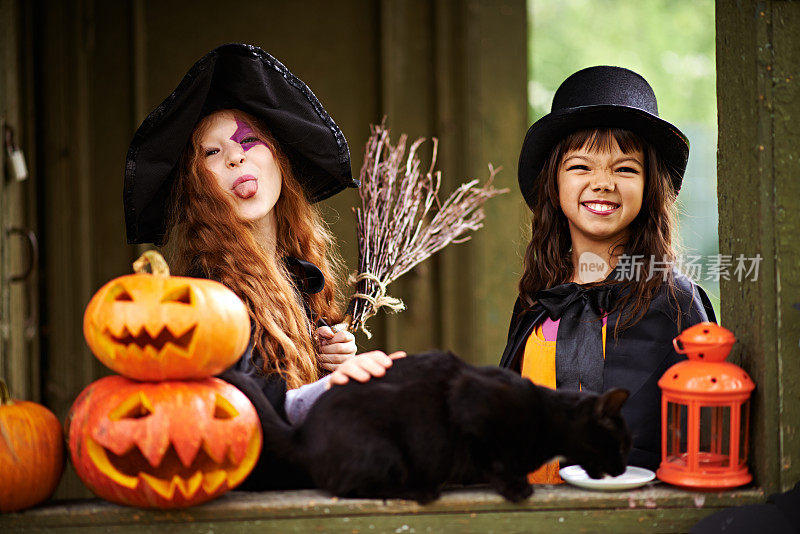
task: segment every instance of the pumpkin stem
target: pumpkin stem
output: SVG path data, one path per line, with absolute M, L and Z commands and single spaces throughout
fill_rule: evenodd
M 146 267 L 149 266 L 152 274 L 162 276 L 169 276 L 169 268 L 167 262 L 160 253 L 155 250 L 146 250 L 133 264 L 133 268 L 134 272 L 139 274 L 146 273 Z
M 5 382 L 0 377 L 0 406 L 8 405 L 13 404 L 10 394 Z

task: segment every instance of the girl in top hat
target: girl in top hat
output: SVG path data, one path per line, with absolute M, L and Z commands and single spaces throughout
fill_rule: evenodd
M 274 410 L 293 424 L 299 422 L 315 399 L 333 382 L 341 384 L 350 378 L 361 381 L 382 375 L 400 353 L 388 356 L 379 350 L 357 356 L 353 335 L 345 331 L 334 334 L 328 325 L 341 321 L 336 284 L 336 261 L 332 255 L 332 237 L 313 204 L 359 183 L 351 177 L 349 149 L 342 133 L 307 86 L 261 48 L 232 43 L 213 50 L 190 69 L 174 92 L 146 118 L 134 136 L 127 156 L 124 198 L 128 243 L 170 244 L 172 270 L 178 274 L 216 279 L 232 289 L 247 305 L 251 320 L 251 344 L 237 363 L 219 376 L 244 391 L 261 415 Z M 275 461 L 266 451 L 243 486 L 252 489 L 305 486 L 308 482 L 300 471 Z M 323 369 L 335 372 L 322 380 Z
M 672 242 L 676 232 L 676 200 L 688 159 L 689 141 L 676 127 L 658 116 L 655 93 L 643 77 L 622 67 L 598 66 L 578 71 L 565 80 L 554 95 L 551 112 L 532 125 L 524 140 L 519 163 L 519 182 L 523 197 L 532 211 L 532 235 L 524 257 L 524 267 L 501 366 L 516 369 L 538 384 L 554 388 L 601 392 L 618 386 L 630 391 L 622 412 L 634 436 L 628 464 L 654 469 L 660 461 L 660 394 L 657 382 L 666 369 L 682 358 L 674 351 L 671 340 L 684 329 L 699 322 L 716 319 L 706 292 L 673 266 L 677 256 Z M 559 483 L 557 462 L 546 465 L 530 477 L 532 482 Z

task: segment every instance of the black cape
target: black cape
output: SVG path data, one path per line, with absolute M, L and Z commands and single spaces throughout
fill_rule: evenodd
M 278 373 L 265 374 L 262 370 L 264 362 L 260 354 L 253 354 L 254 341 L 251 334 L 250 343 L 237 362 L 217 377 L 233 385 L 245 394 L 254 406 L 262 423 L 262 428 L 268 428 L 264 421 L 273 411 L 286 421 L 285 404 L 287 384 Z M 262 449 L 259 459 L 253 470 L 241 485 L 237 487 L 238 490 L 261 491 L 266 490 L 312 488 L 314 485 L 304 470 L 283 460 L 278 461 L 268 450 Z M 303 300 L 307 315 L 312 319 L 312 313 L 306 302 L 305 295 L 317 293 L 324 288 L 324 276 L 317 266 L 309 262 L 288 256 L 284 261 L 293 277 L 294 285 Z M 207 278 L 206 274 L 194 268 L 187 276 Z
M 674 270 L 675 290 L 679 308 L 669 294 L 667 285 L 663 284 L 652 300 L 649 309 L 638 323 L 629 327 L 614 340 L 613 332 L 620 316 L 620 309 L 608 315 L 603 379 L 603 391 L 618 388 L 628 389 L 630 396 L 621 411 L 633 435 L 633 447 L 628 459 L 628 464 L 654 470 L 661 463 L 660 410 L 661 394 L 657 382 L 669 367 L 686 358 L 673 350 L 672 339 L 689 326 L 706 321 L 717 322 L 710 300 L 704 290 L 679 271 Z M 538 303 L 528 310 L 519 297 L 515 304 L 510 325 L 507 344 L 499 366 L 519 370 L 526 342 L 535 327 L 545 320 L 546 312 Z M 677 325 L 679 313 L 681 317 L 681 330 Z

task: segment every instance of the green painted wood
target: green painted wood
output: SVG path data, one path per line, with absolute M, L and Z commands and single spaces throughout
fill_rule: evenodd
M 87 88 L 90 110 L 87 121 L 91 171 L 89 191 L 92 215 L 89 241 L 94 244 L 91 257 L 92 293 L 113 278 L 132 272 L 132 263 L 139 255 L 127 244 L 124 233 L 124 218 L 121 195 L 125 158 L 133 132 L 138 125 L 134 120 L 135 78 L 136 72 L 133 61 L 133 30 L 130 1 L 118 2 L 93 2 L 91 22 L 87 31 L 91 37 L 87 52 Z M 109 373 L 104 367 L 98 366 L 95 371 L 98 378 Z
M 21 53 L 19 58 L 20 116 L 20 143 L 24 145 L 29 176 L 21 203 L 25 215 L 24 226 L 40 238 L 41 219 L 38 195 L 42 178 L 38 168 L 38 161 L 41 152 L 37 131 L 34 126 L 37 113 L 37 105 L 32 88 L 35 87 L 34 58 L 31 54 Z M 41 403 L 45 399 L 42 391 L 41 350 L 41 315 L 40 311 L 41 293 L 41 260 L 25 286 L 26 302 L 20 303 L 19 311 L 26 317 L 21 337 L 26 346 L 24 354 L 19 363 L 26 371 L 28 379 L 28 399 Z M 33 50 L 37 38 L 31 30 L 35 7 L 29 2 L 17 2 L 19 9 L 18 31 L 20 36 L 19 45 L 22 51 Z
M 35 198 L 37 178 L 35 161 L 38 145 L 31 135 L 33 130 L 29 121 L 28 110 L 32 104 L 27 76 L 30 58 L 20 52 L 28 46 L 29 35 L 25 31 L 24 23 L 27 6 L 19 1 L 5 0 L 0 3 L 0 73 L 0 126 L 12 127 L 15 143 L 23 152 L 29 176 L 24 182 L 12 179 L 7 165 L 5 145 L 3 140 L 0 158 L 0 268 L 0 376 L 4 377 L 14 397 L 27 400 L 40 401 L 38 353 L 38 272 L 36 268 L 24 281 L 10 282 L 8 278 L 22 274 L 28 267 L 30 256 L 27 240 L 23 235 L 6 233 L 9 228 L 21 228 L 36 232 L 36 210 L 30 199 Z
M 42 319 L 44 362 L 42 373 L 44 400 L 62 422 L 75 398 L 97 376 L 102 366 L 90 354 L 82 335 L 83 310 L 93 291 L 93 259 L 97 244 L 92 240 L 93 208 L 91 201 L 92 149 L 90 97 L 86 70 L 91 62 L 92 28 L 92 5 L 83 2 L 70 5 L 60 2 L 43 2 L 37 16 L 28 24 L 37 42 L 37 85 L 41 90 L 37 104 L 37 139 L 47 139 L 47 148 L 39 154 L 40 189 L 38 199 L 42 215 L 40 233 L 44 304 Z M 57 496 L 82 496 L 88 494 L 77 478 L 68 471 L 62 479 Z
M 474 513 L 466 514 L 435 514 L 364 517 L 322 517 L 295 519 L 259 519 L 244 521 L 183 522 L 179 524 L 157 525 L 135 523 L 122 525 L 114 524 L 41 529 L 36 527 L 22 529 L 18 532 L 55 532 L 70 534 L 101 532 L 108 533 L 161 533 L 170 532 L 206 534 L 222 532 L 253 533 L 274 532 L 303 534 L 313 532 L 352 534 L 367 533 L 437 533 L 446 532 L 498 534 L 545 532 L 556 534 L 597 533 L 629 534 L 650 533 L 685 533 L 699 521 L 716 510 L 710 509 L 696 510 L 647 510 L 641 511 L 619 510 L 593 511 Z
M 800 194 L 800 138 L 797 127 L 800 122 L 800 3 L 780 1 L 772 4 L 771 32 L 774 55 L 771 69 L 767 68 L 772 86 L 773 168 L 775 175 L 775 213 L 777 258 L 776 265 L 779 291 L 777 310 L 779 328 L 780 386 L 779 392 L 780 420 L 780 485 L 784 490 L 792 487 L 800 478 L 800 310 L 793 308 L 793 304 L 800 303 Z
M 11 254 L 18 255 L 17 236 L 7 236 L 4 231 L 0 231 L 0 375 L 6 382 L 15 396 L 26 399 L 27 391 L 26 369 L 19 366 L 18 348 L 14 342 L 20 339 L 20 333 L 15 326 L 17 313 L 12 312 L 12 300 L 16 289 L 5 281 L 20 267 Z M 18 130 L 20 126 L 19 113 L 19 76 L 18 57 L 19 37 L 16 30 L 19 24 L 18 6 L 16 2 L 5 0 L 0 3 L 0 61 L 4 66 L 0 75 L 0 127 L 8 126 Z M 0 159 L 0 230 L 15 224 L 20 217 L 19 185 L 7 176 L 7 156 L 4 147 Z
M 438 74 L 435 92 L 437 109 L 436 126 L 437 135 L 440 141 L 439 152 L 440 167 L 443 171 L 443 188 L 450 191 L 466 173 L 466 160 L 468 132 L 460 118 L 466 116 L 466 63 L 462 50 L 466 32 L 467 20 L 463 2 L 443 0 L 435 3 L 435 43 L 431 58 L 436 64 Z M 452 246 L 439 253 L 434 262 L 441 305 L 439 323 L 442 346 L 466 358 L 471 352 L 471 336 L 464 333 L 474 332 L 473 305 L 463 285 L 473 279 L 471 275 L 472 263 L 468 246 Z
M 509 188 L 511 192 L 487 203 L 484 227 L 466 244 L 454 245 L 442 252 L 439 264 L 439 290 L 442 296 L 442 338 L 444 347 L 451 349 L 472 363 L 496 365 L 504 347 L 522 262 L 518 249 L 527 212 L 518 190 L 516 174 L 519 150 L 527 125 L 527 32 L 525 3 L 521 1 L 450 1 L 436 2 L 436 59 L 439 75 L 436 86 L 438 111 L 437 126 L 442 141 L 440 159 L 445 175 L 445 187 L 453 188 L 464 181 L 475 178 L 485 180 L 488 175 L 487 163 L 504 169 L 496 178 L 496 186 Z
M 49 5 L 43 16 L 29 25 L 41 46 L 41 56 L 35 59 L 43 66 L 39 136 L 52 141 L 47 148 L 59 147 L 41 153 L 43 193 L 40 199 L 44 213 L 42 245 L 47 293 L 45 325 L 46 336 L 45 399 L 62 421 L 74 399 L 87 384 L 109 372 L 87 350 L 82 333 L 83 310 L 93 292 L 110 279 L 130 271 L 134 253 L 124 240 L 121 190 L 124 159 L 133 129 L 132 104 L 131 29 L 128 23 L 131 8 L 129 2 L 99 3 L 88 1 L 69 6 L 62 3 Z M 57 497 L 90 496 L 69 467 L 56 493 Z
M 769 490 L 787 489 L 800 479 L 800 404 L 798 344 L 800 337 L 800 315 L 791 305 L 800 300 L 800 238 L 800 214 L 797 209 L 800 136 L 795 126 L 800 116 L 800 101 L 797 90 L 800 4 L 794 2 L 750 0 L 738 3 L 717 2 L 717 52 L 719 129 L 718 182 L 720 254 L 762 257 L 757 281 L 722 280 L 721 288 L 724 323 L 739 338 L 732 357 L 750 373 L 758 386 L 753 396 L 752 463 L 757 481 Z
M 435 110 L 434 89 L 437 81 L 436 62 L 432 61 L 434 32 L 433 3 L 426 0 L 384 0 L 380 3 L 381 51 L 380 77 L 381 99 L 381 117 L 385 116 L 392 135 L 392 143 L 398 143 L 401 132 L 408 134 L 407 149 L 417 137 L 430 138 L 437 135 L 434 125 Z M 434 256 L 411 271 L 390 286 L 389 293 L 405 302 L 408 309 L 398 314 L 388 314 L 383 309 L 371 321 L 382 323 L 385 333 L 385 347 L 390 350 L 401 349 L 410 352 L 418 352 L 441 346 L 439 319 L 440 304 L 435 276 L 438 257 Z M 423 162 L 423 168 L 427 168 L 431 153 L 429 144 L 419 152 Z M 360 167 L 363 149 L 355 166 Z
M 508 327 L 522 269 L 525 230 L 529 225 L 530 213 L 523 200 L 518 186 L 517 165 L 522 141 L 529 125 L 527 95 L 527 12 L 525 2 L 520 0 L 474 0 L 467 3 L 469 15 L 474 24 L 468 35 L 467 67 L 470 101 L 467 106 L 469 110 L 470 141 L 468 177 L 486 179 L 488 172 L 487 163 L 503 169 L 496 177 L 496 186 L 509 188 L 510 192 L 487 203 L 485 227 L 476 236 L 470 245 L 476 249 L 474 279 L 464 281 L 465 287 L 474 288 L 471 296 L 477 309 L 475 341 L 472 357 L 475 363 L 497 365 L 507 340 Z
M 497 180 L 514 188 L 517 150 L 525 131 L 526 89 L 526 31 L 524 2 L 471 2 L 467 1 L 407 2 L 388 0 L 381 3 L 381 107 L 394 133 L 407 132 L 411 138 L 436 136 L 440 142 L 437 168 L 443 172 L 441 196 L 445 197 L 458 185 L 473 178 L 487 179 L 489 162 L 507 169 Z M 415 351 L 438 347 L 449 348 L 472 363 L 495 364 L 504 345 L 508 318 L 514 301 L 519 261 L 516 249 L 520 227 L 509 223 L 509 214 L 522 213 L 518 197 L 511 195 L 489 203 L 485 226 L 470 243 L 452 245 L 425 262 L 392 286 L 391 293 L 403 299 L 410 309 L 398 315 L 379 316 L 372 320 L 385 327 L 387 348 Z
M 233 492 L 205 505 L 177 511 L 155 511 L 121 507 L 97 500 L 47 506 L 25 512 L 0 516 L 0 528 L 4 532 L 95 532 L 213 532 L 225 531 L 248 532 L 258 529 L 283 532 L 467 532 L 529 532 L 539 530 L 549 532 L 685 532 L 702 517 L 726 507 L 764 502 L 764 494 L 758 490 L 749 489 L 717 493 L 688 492 L 660 485 L 653 485 L 646 488 L 629 492 L 599 493 L 568 487 L 540 487 L 529 500 L 518 504 L 509 503 L 493 492 L 478 488 L 446 492 L 440 500 L 424 506 L 411 501 L 394 500 L 336 499 L 316 491 L 248 493 Z
M 765 351 L 773 352 L 773 344 L 768 338 L 768 326 L 776 321 L 767 314 L 769 305 L 761 302 L 763 294 L 774 294 L 773 278 L 774 262 L 769 240 L 763 246 L 759 239 L 763 219 L 759 210 L 763 195 L 759 167 L 759 130 L 753 126 L 758 119 L 758 110 L 754 103 L 760 93 L 756 76 L 756 20 L 752 18 L 753 6 L 751 2 L 740 10 L 730 9 L 727 2 L 716 2 L 717 30 L 717 89 L 719 132 L 718 145 L 718 186 L 720 254 L 731 254 L 735 251 L 750 255 L 758 250 L 764 258 L 760 267 L 762 275 L 759 282 L 742 285 L 720 280 L 723 324 L 736 334 L 738 341 L 733 350 L 731 359 L 743 366 L 759 386 L 753 396 L 753 412 L 758 414 L 752 426 L 753 451 L 759 458 L 753 465 L 756 477 L 762 483 L 776 480 L 777 444 L 769 444 L 769 434 L 764 430 L 777 427 L 777 412 L 774 402 L 771 406 L 769 392 L 777 390 L 776 361 L 764 358 Z M 736 199 L 746 180 L 752 180 L 747 203 Z

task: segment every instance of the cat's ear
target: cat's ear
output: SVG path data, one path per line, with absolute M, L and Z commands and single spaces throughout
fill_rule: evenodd
M 615 388 L 606 392 L 599 397 L 595 404 L 595 414 L 599 417 L 610 417 L 619 415 L 622 407 L 629 395 L 628 389 Z

